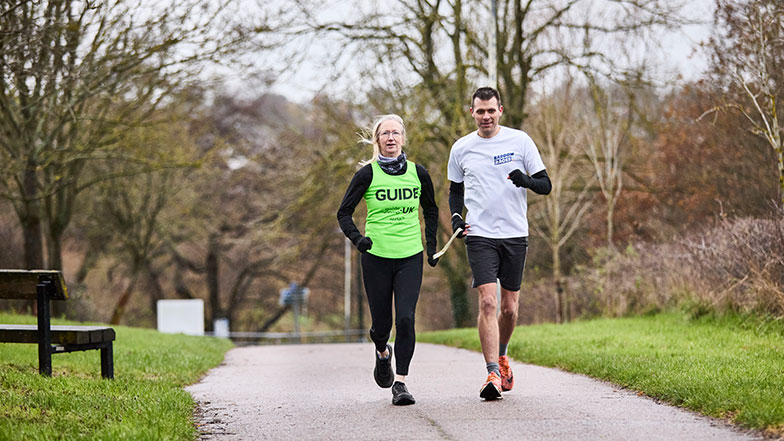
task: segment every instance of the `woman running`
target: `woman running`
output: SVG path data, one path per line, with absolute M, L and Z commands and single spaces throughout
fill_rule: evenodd
M 383 388 L 392 387 L 393 405 L 415 404 L 415 399 L 408 391 L 405 383 L 415 346 L 414 318 L 423 272 L 423 251 L 419 213 L 419 204 L 423 208 L 428 265 L 435 267 L 439 259 L 432 258 L 436 251 L 436 236 L 438 220 L 438 208 L 435 202 L 432 181 L 425 167 L 408 160 L 402 149 L 407 139 L 403 119 L 392 114 L 379 117 L 372 129 L 373 157 L 363 163 L 352 179 L 337 213 L 338 222 L 345 235 L 360 250 L 364 284 L 372 319 L 370 336 L 376 348 L 374 376 L 376 383 Z M 364 237 L 357 228 L 352 218 L 356 206 L 364 197 L 368 212 Z M 392 371 L 392 347 L 388 343 L 391 331 L 393 297 L 394 301 L 396 337 L 394 351 L 396 370 Z

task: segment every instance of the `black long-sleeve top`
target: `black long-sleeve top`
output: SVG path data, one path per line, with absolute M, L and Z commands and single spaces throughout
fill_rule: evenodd
M 349 240 L 356 246 L 358 240 L 363 237 L 354 222 L 352 216 L 356 207 L 371 184 L 373 176 L 373 169 L 370 163 L 356 172 L 349 185 L 337 213 L 337 218 L 341 229 Z M 423 215 L 425 223 L 425 236 L 427 255 L 436 253 L 437 241 L 436 237 L 438 225 L 438 208 L 435 201 L 433 185 L 428 172 L 422 165 L 416 163 L 416 171 L 421 185 L 420 204 L 423 209 Z M 406 172 L 408 163 L 406 163 L 396 175 L 401 175 Z

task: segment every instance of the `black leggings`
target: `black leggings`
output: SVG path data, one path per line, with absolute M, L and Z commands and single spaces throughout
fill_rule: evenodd
M 365 253 L 360 256 L 363 270 L 363 278 L 372 320 L 370 336 L 378 352 L 383 352 L 389 339 L 392 325 L 392 302 L 394 293 L 396 339 L 394 347 L 396 364 L 396 374 L 401 375 L 408 375 L 409 365 L 414 352 L 415 340 L 414 317 L 422 280 L 423 256 L 421 252 L 410 257 L 398 259 L 384 258 Z

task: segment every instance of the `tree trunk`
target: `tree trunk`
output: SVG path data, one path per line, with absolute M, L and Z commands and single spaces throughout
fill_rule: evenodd
M 449 282 L 451 293 L 450 297 L 452 305 L 453 315 L 453 319 L 457 328 L 471 326 L 468 296 L 468 289 L 465 282 L 462 278 L 458 280 L 450 279 Z
M 450 292 L 450 298 L 452 309 L 452 314 L 455 327 L 466 327 L 472 325 L 468 296 L 468 287 L 466 281 L 467 276 L 470 272 L 464 246 L 464 242 L 459 241 L 463 243 L 454 242 L 450 251 L 440 258 L 438 266 L 443 272 L 446 277 Z M 443 232 L 443 239 L 447 239 L 451 234 L 451 224 L 445 224 L 441 221 L 440 231 Z
M 780 145 L 777 151 L 778 162 L 779 182 L 779 191 L 781 206 L 784 210 L 784 148 Z
M 306 288 L 310 282 L 316 275 L 319 269 L 323 268 L 322 259 L 326 252 L 333 243 L 329 240 L 324 240 L 319 247 L 318 251 L 312 254 L 313 259 L 313 263 L 299 283 L 300 288 Z M 293 308 L 288 305 L 284 305 L 259 327 L 257 328 L 257 332 L 265 332 L 279 320 L 288 311 Z
M 208 325 L 208 329 L 211 329 L 216 318 L 223 317 L 224 312 L 221 307 L 219 295 L 219 242 L 216 235 L 211 235 L 209 239 L 208 252 L 206 260 L 206 272 L 210 310 L 207 321 Z
M 58 233 L 50 232 L 47 243 L 48 269 L 57 270 L 62 270 L 62 233 Z
M 40 216 L 34 215 L 24 216 L 20 221 L 23 230 L 24 244 L 24 268 L 30 270 L 35 269 L 44 269 L 43 254 L 42 249 L 43 245 L 42 240 L 42 233 L 40 223 Z M 29 212 L 34 212 L 37 210 L 33 207 L 29 207 Z
M 607 234 L 608 246 L 611 250 L 615 250 L 614 239 L 614 209 L 617 199 L 613 195 L 612 199 L 608 199 L 607 216 Z
M 92 250 L 88 241 L 88 248 L 85 253 L 85 255 L 75 277 L 76 284 L 83 284 L 90 270 L 94 267 L 98 260 L 100 253 Z
M 555 283 L 556 295 L 558 299 L 560 299 L 559 303 L 560 319 L 560 323 L 565 323 L 569 321 L 568 313 L 569 307 L 568 303 L 564 294 L 563 281 L 561 278 L 558 278 Z
M 451 113 L 456 116 L 451 123 L 452 129 L 457 133 L 460 129 L 460 120 L 459 115 L 464 112 L 463 105 L 463 99 L 467 94 L 467 80 L 466 78 L 467 68 L 464 63 L 461 41 L 461 37 L 464 35 L 461 31 L 464 26 L 462 18 L 462 0 L 455 0 L 453 7 L 455 31 L 452 36 L 452 44 L 453 54 L 455 61 L 455 95 L 461 99 L 454 100 L 453 108 Z
M 40 206 L 40 202 L 36 199 L 37 195 L 37 175 L 35 163 L 31 161 L 28 162 L 24 175 L 23 188 L 24 199 L 22 208 L 17 211 L 23 231 L 24 245 L 24 263 L 25 269 L 44 269 L 43 249 Z
M 285 313 L 291 309 L 291 306 L 287 305 L 284 305 L 270 318 L 259 327 L 257 332 L 265 332 L 282 317 Z
M 466 327 L 471 325 L 471 321 L 468 297 L 468 287 L 466 283 L 466 274 L 471 273 L 468 267 L 467 260 L 463 246 L 456 243 L 451 246 L 454 249 L 441 258 L 439 265 L 443 270 L 447 278 L 447 282 L 450 290 L 450 297 L 452 308 L 452 313 L 455 327 Z M 451 227 L 447 231 L 451 231 Z
M 138 270 L 134 270 L 129 283 L 125 290 L 118 301 L 114 309 L 110 323 L 110 324 L 115 325 L 119 325 L 122 318 L 125 312 L 126 307 L 134 290 L 135 285 L 138 277 Z
M 47 261 L 49 269 L 62 270 L 62 239 L 69 223 L 70 223 L 73 206 L 75 199 L 76 191 L 73 185 L 67 185 L 56 189 L 53 194 L 47 196 L 44 200 L 45 213 L 47 226 L 45 239 L 48 259 Z M 54 179 L 51 178 L 52 170 L 44 171 L 44 181 L 48 187 L 53 186 Z
M 605 261 L 605 265 L 607 269 L 606 272 L 603 291 L 606 296 L 607 300 L 607 313 L 611 318 L 616 316 L 617 303 L 614 294 L 613 290 L 611 289 L 612 269 L 611 270 L 612 264 L 610 261 L 613 257 L 612 256 L 608 256 Z
M 153 323 L 157 323 L 157 301 L 164 298 L 164 291 L 161 285 L 160 280 L 161 275 L 160 272 L 152 268 L 148 261 L 146 270 L 148 275 L 150 300 L 150 308 L 153 318 Z

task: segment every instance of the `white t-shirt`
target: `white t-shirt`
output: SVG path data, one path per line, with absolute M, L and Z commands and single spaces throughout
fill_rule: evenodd
M 451 148 L 448 166 L 448 180 L 458 183 L 464 182 L 465 190 L 465 205 L 467 209 L 466 223 L 470 225 L 469 234 L 479 236 L 498 239 L 528 236 L 527 207 L 527 189 L 517 187 L 507 177 L 512 170 L 519 169 L 529 175 L 543 171 L 545 167 L 537 148 L 530 136 L 523 131 L 501 126 L 499 133 L 491 138 L 481 138 L 476 131 L 457 140 Z

